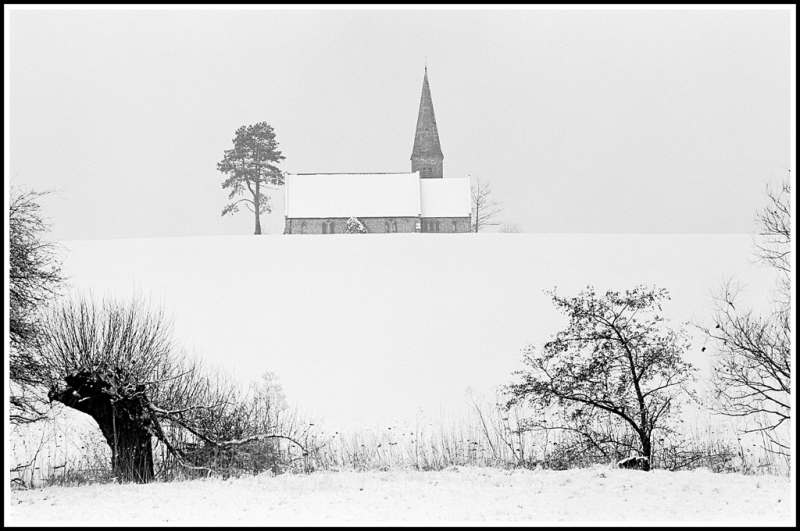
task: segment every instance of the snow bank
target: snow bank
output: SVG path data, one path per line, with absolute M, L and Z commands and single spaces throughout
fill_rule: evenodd
M 677 323 L 707 317 L 710 289 L 732 274 L 749 285 L 751 294 L 766 294 L 772 283 L 767 271 L 751 265 L 750 238 L 743 235 L 369 234 L 356 236 L 343 234 L 320 236 L 249 236 L 64 242 L 69 251 L 64 269 L 75 289 L 91 290 L 95 297 L 111 294 L 130 298 L 136 290 L 163 304 L 174 319 L 177 338 L 242 379 L 250 382 L 266 371 L 276 372 L 290 400 L 331 424 L 412 422 L 421 414 L 436 417 L 463 410 L 467 386 L 485 393 L 510 380 L 512 371 L 521 368 L 521 349 L 529 343 L 540 345 L 566 323 L 542 291 L 557 287 L 560 294 L 574 294 L 591 283 L 598 291 L 627 289 L 641 283 L 668 288 L 672 297 L 662 313 Z M 693 344 L 691 359 L 705 369 L 707 362 L 700 343 Z
M 384 472 L 319 472 L 309 475 L 258 476 L 227 480 L 215 479 L 143 485 L 116 484 L 50 488 L 11 492 L 5 520 L 7 524 L 100 523 L 107 525 L 141 523 L 201 525 L 244 522 L 274 525 L 284 522 L 461 522 L 586 522 L 665 523 L 731 523 L 748 522 L 790 524 L 794 518 L 795 504 L 788 478 L 715 474 L 704 471 L 678 472 L 655 471 L 647 473 L 602 467 L 558 472 L 454 467 L 438 472 L 395 470 Z

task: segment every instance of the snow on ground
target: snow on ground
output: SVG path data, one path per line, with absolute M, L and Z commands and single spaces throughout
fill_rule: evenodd
M 495 386 L 510 383 L 512 371 L 522 368 L 522 349 L 529 344 L 542 345 L 567 322 L 555 309 L 544 291 L 556 287 L 561 295 L 572 295 L 592 283 L 598 292 L 629 289 L 641 283 L 667 288 L 672 296 L 662 312 L 676 324 L 709 315 L 709 291 L 730 274 L 747 283 L 751 295 L 765 295 L 772 286 L 765 270 L 752 267 L 751 242 L 748 235 L 558 234 L 339 234 L 322 236 L 241 236 L 64 242 L 69 251 L 63 268 L 75 289 L 90 290 L 98 298 L 108 294 L 129 298 L 137 291 L 162 304 L 174 319 L 177 339 L 244 381 L 253 381 L 266 371 L 276 372 L 289 400 L 316 418 L 334 425 L 415 423 L 421 414 L 432 419 L 463 412 L 467 386 L 490 397 Z M 704 369 L 708 359 L 696 340 L 689 357 Z
M 211 524 L 245 522 L 271 525 L 282 522 L 508 522 L 567 522 L 720 523 L 757 522 L 761 525 L 792 525 L 796 520 L 796 507 L 789 479 L 772 476 L 746 476 L 735 474 L 713 474 L 705 470 L 686 472 L 655 471 L 648 473 L 599 467 L 567 471 L 521 470 L 507 471 L 493 468 L 453 467 L 437 472 L 420 472 L 407 470 L 318 472 L 308 475 L 254 476 L 230 480 L 215 479 L 168 483 L 52 487 L 39 490 L 12 491 L 5 524 L 74 523 L 130 525 L 134 523 Z
M 290 402 L 336 426 L 376 424 L 385 430 L 401 421 L 411 425 L 444 423 L 465 408 L 467 386 L 481 392 L 509 382 L 512 371 L 521 368 L 521 349 L 528 344 L 542 345 L 566 323 L 543 292 L 557 287 L 560 295 L 572 294 L 592 283 L 598 292 L 629 289 L 640 283 L 668 288 L 672 296 L 662 313 L 676 323 L 708 317 L 710 289 L 732 274 L 748 285 L 752 300 L 768 292 L 772 282 L 765 270 L 751 266 L 750 239 L 744 235 L 390 234 L 386 235 L 266 236 L 149 239 L 69 242 L 64 269 L 74 287 L 100 297 L 108 294 L 129 298 L 137 291 L 162 304 L 174 319 L 177 339 L 246 382 L 255 380 L 266 371 L 276 372 Z M 128 525 L 133 522 L 217 523 L 221 522 L 376 521 L 667 522 L 792 522 L 796 510 L 790 481 L 778 477 L 656 471 L 649 473 L 600 468 L 560 472 L 464 468 L 441 471 L 332 472 L 144 485 L 98 485 L 11 492 L 6 523 L 60 522 Z M 704 369 L 708 359 L 695 340 L 689 359 Z M 62 455 L 45 457 L 60 465 Z

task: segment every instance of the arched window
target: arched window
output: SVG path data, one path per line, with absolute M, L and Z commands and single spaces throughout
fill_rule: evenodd
M 335 232 L 335 224 L 333 220 L 332 220 L 328 223 L 330 223 L 329 228 L 329 232 L 330 234 L 334 234 Z
M 435 232 L 440 232 L 440 222 L 437 220 L 435 223 Z
M 327 229 L 328 225 L 327 221 L 323 221 L 322 224 L 322 234 L 327 234 Z
M 396 220 L 393 220 L 392 223 L 392 232 L 397 232 L 397 224 Z

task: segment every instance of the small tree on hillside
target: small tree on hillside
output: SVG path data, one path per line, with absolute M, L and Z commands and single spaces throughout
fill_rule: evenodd
M 761 432 L 771 444 L 766 450 L 789 458 L 790 443 L 778 429 L 785 424 L 788 432 L 791 421 L 791 296 L 790 292 L 791 256 L 791 225 L 790 186 L 788 176 L 776 189 L 767 187 L 768 205 L 758 213 L 756 219 L 760 230 L 754 242 L 755 253 L 759 260 L 775 270 L 777 276 L 775 289 L 771 295 L 769 311 L 758 312 L 746 307 L 738 301 L 738 288 L 728 280 L 714 294 L 714 329 L 699 326 L 712 341 L 713 359 L 711 408 L 724 415 L 746 419 L 755 422 L 744 432 Z
M 31 191 L 24 192 L 12 187 L 9 214 L 9 328 L 10 351 L 9 355 L 10 419 L 13 424 L 30 423 L 44 418 L 45 402 L 35 389 L 38 371 L 35 354 L 40 337 L 39 314 L 43 307 L 54 298 L 64 282 L 61 271 L 61 262 L 56 244 L 42 240 L 42 235 L 49 230 L 42 217 L 37 199 L 46 193 Z
M 357 234 L 362 233 L 367 233 L 366 229 L 363 225 L 358 219 L 354 217 L 350 217 L 347 222 L 345 229 L 345 233 Z
M 522 231 L 521 227 L 517 223 L 505 222 L 501 224 L 500 231 L 502 233 L 521 233 Z
M 260 219 L 261 214 L 271 212 L 269 197 L 262 193 L 263 189 L 275 189 L 284 183 L 284 176 L 276 165 L 285 158 L 278 149 L 278 144 L 272 127 L 264 121 L 253 125 L 239 127 L 233 140 L 234 148 L 224 152 L 224 159 L 217 164 L 217 169 L 229 177 L 222 184 L 222 189 L 231 189 L 228 198 L 231 200 L 247 192 L 249 196 L 237 200 L 224 207 L 222 216 L 239 212 L 239 203 L 244 203 L 255 216 L 255 235 L 262 234 Z
M 599 412 L 623 420 L 638 437 L 640 454 L 651 462 L 653 432 L 666 426 L 668 418 L 675 410 L 694 369 L 681 358 L 688 349 L 685 332 L 668 329 L 663 318 L 653 312 L 661 311 L 661 301 L 669 298 L 666 290 L 639 286 L 623 294 L 610 291 L 601 297 L 589 286 L 576 297 L 560 297 L 551 292 L 553 304 L 569 317 L 569 326 L 559 333 L 538 352 L 531 346 L 526 347 L 524 361 L 528 369 L 515 372 L 522 380 L 507 387 L 511 397 L 507 406 L 526 401 L 540 411 L 554 407 L 576 418 Z
M 69 300 L 60 303 L 48 313 L 42 324 L 42 337 L 37 359 L 39 384 L 47 389 L 49 398 L 91 416 L 97 423 L 112 453 L 112 471 L 120 481 L 148 482 L 154 478 L 153 442 L 157 439 L 183 467 L 198 462 L 177 444 L 186 435 L 203 446 L 225 454 L 235 447 L 257 440 L 292 438 L 258 430 L 271 427 L 269 423 L 252 424 L 245 421 L 264 417 L 253 414 L 251 404 L 243 403 L 237 388 L 218 377 L 214 378 L 204 373 L 199 363 L 186 358 L 173 344 L 171 328 L 160 310 L 152 310 L 139 300 L 128 303 L 107 300 L 101 307 L 86 299 Z
M 481 183 L 480 178 L 476 178 L 476 184 L 471 187 L 472 223 L 472 232 L 478 232 L 488 226 L 493 226 L 501 224 L 495 218 L 504 208 L 500 206 L 501 203 L 491 198 L 491 188 L 489 182 Z

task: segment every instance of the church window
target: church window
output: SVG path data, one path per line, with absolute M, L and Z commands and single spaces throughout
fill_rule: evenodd
M 327 234 L 327 221 L 323 221 L 322 224 L 322 234 Z
M 397 232 L 397 224 L 396 220 L 393 220 L 392 223 L 392 232 Z
M 437 219 L 436 224 L 435 222 L 436 228 L 435 232 L 440 232 L 440 224 L 438 220 Z
M 330 221 L 329 232 L 330 234 L 334 234 L 335 232 L 335 228 L 334 230 L 335 225 L 333 220 Z

